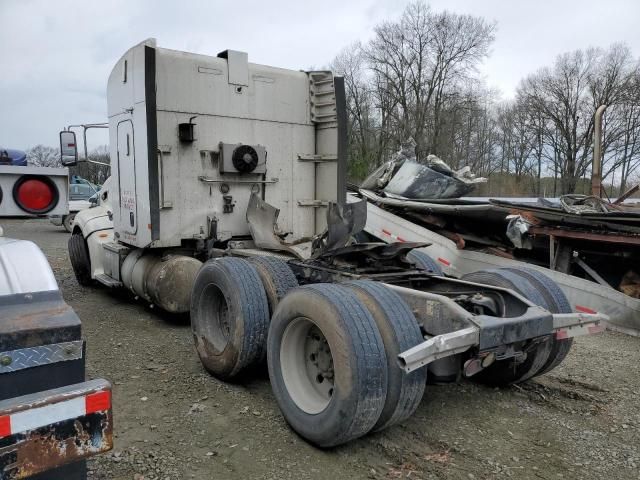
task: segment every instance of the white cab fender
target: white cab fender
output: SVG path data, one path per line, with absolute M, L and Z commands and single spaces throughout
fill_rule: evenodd
M 74 225 L 74 232 L 78 229 L 81 231 L 87 243 L 91 265 L 91 275 L 93 279 L 96 275 L 104 273 L 103 250 L 103 244 L 109 242 L 113 242 L 113 223 L 109 216 L 110 205 L 104 204 L 95 207 L 80 211 L 75 218 Z

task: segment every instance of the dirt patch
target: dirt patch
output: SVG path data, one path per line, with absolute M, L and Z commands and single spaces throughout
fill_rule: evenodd
M 491 389 L 468 382 L 454 385 L 428 387 L 420 408 L 405 424 L 371 435 L 339 448 L 323 451 L 310 446 L 287 427 L 274 400 L 265 369 L 256 371 L 237 384 L 222 383 L 204 372 L 194 351 L 189 326 L 180 320 L 162 315 L 122 293 L 116 294 L 100 288 L 80 288 L 73 276 L 66 251 L 67 233 L 45 221 L 5 221 L 5 235 L 37 241 L 49 258 L 65 298 L 80 316 L 88 343 L 88 377 L 105 377 L 114 383 L 115 451 L 90 462 L 90 479 L 289 479 L 343 478 L 364 479 L 485 479 L 504 478 L 559 479 L 639 479 L 640 458 L 640 368 L 640 339 L 612 333 L 578 339 L 566 361 L 551 373 L 515 388 Z

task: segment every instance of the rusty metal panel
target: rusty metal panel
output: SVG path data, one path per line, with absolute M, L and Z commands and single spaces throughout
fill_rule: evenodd
M 0 402 L 0 480 L 19 480 L 108 451 L 113 448 L 113 424 L 111 408 L 111 385 L 105 379 L 86 382 Z
M 533 226 L 529 228 L 529 232 L 534 235 L 542 235 L 582 240 L 605 243 L 629 245 L 640 245 L 640 236 L 631 234 L 598 232 L 593 231 L 573 230 L 568 229 L 538 226 Z
M 34 346 L 79 340 L 81 336 L 81 322 L 70 306 L 63 301 L 61 293 L 56 290 L 3 296 L 0 305 L 0 351 L 6 351 Z

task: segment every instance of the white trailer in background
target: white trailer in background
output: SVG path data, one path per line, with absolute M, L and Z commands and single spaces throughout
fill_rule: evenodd
M 530 268 L 539 271 L 552 279 L 560 286 L 575 310 L 589 313 L 600 312 L 609 316 L 607 328 L 640 337 L 640 299 L 633 298 L 615 289 L 584 279 L 520 261 L 471 250 L 459 249 L 452 240 L 375 205 L 386 202 L 391 205 L 408 207 L 412 202 L 379 197 L 371 192 L 365 192 L 365 196 L 369 199 L 367 206 L 367 221 L 365 229 L 371 235 L 385 242 L 429 242 L 429 246 L 420 249 L 436 260 L 445 274 L 458 278 L 475 271 L 493 268 Z
M 365 227 L 366 202 L 346 203 L 347 118 L 343 79 L 327 71 L 311 72 L 293 71 L 249 63 L 246 53 L 228 50 L 214 57 L 162 49 L 149 39 L 126 52 L 111 72 L 107 88 L 112 175 L 99 194 L 97 206 L 78 213 L 69 245 L 71 261 L 80 284 L 129 289 L 138 297 L 171 312 L 189 312 L 196 350 L 204 367 L 219 378 L 232 380 L 266 358 L 273 392 L 286 420 L 306 440 L 323 447 L 341 444 L 373 430 L 381 430 L 409 418 L 421 402 L 428 370 L 440 380 L 455 380 L 462 374 L 495 386 L 519 382 L 551 370 L 567 356 L 572 336 L 599 331 L 606 315 L 573 312 L 561 290 L 551 280 L 535 271 L 479 273 L 460 281 L 442 276 L 428 256 L 411 250 L 424 244 L 353 243 L 352 238 Z M 67 145 L 75 144 L 72 132 L 62 132 Z

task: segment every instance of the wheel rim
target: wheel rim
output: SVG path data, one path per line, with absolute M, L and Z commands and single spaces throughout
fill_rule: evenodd
M 227 301 L 222 291 L 214 284 L 209 284 L 203 291 L 200 297 L 199 308 L 203 321 L 199 322 L 199 328 L 204 337 L 211 342 L 216 351 L 221 352 L 225 349 L 231 336 L 231 317 Z
M 334 393 L 334 369 L 332 353 L 325 336 L 315 323 L 305 317 L 297 317 L 286 328 L 283 335 L 280 350 L 280 360 L 283 379 L 289 395 L 298 408 L 309 414 L 316 414 L 321 412 L 328 406 Z
M 71 214 L 66 217 L 64 223 L 65 228 L 69 231 L 71 231 L 73 225 L 74 217 L 75 219 L 75 214 Z

